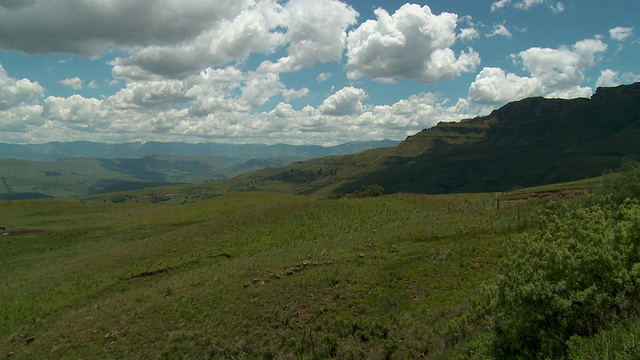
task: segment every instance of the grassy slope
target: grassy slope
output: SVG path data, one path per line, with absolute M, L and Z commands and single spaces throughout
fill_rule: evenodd
M 238 179 L 263 183 L 265 179 L 289 172 L 303 172 L 324 170 L 324 175 L 305 182 L 280 181 L 293 186 L 294 193 L 312 193 L 325 196 L 333 193 L 354 192 L 359 186 L 376 183 L 366 180 L 363 184 L 362 179 L 378 171 L 382 171 L 389 166 L 397 166 L 430 150 L 438 142 L 454 145 L 477 142 L 481 139 L 489 126 L 488 123 L 466 121 L 461 123 L 441 123 L 436 127 L 418 133 L 409 137 L 397 146 L 367 150 L 361 153 L 341 156 L 331 156 L 298 162 L 279 168 L 269 168 L 238 176 Z M 357 183 L 352 187 L 348 187 L 349 183 Z M 332 174 L 326 170 L 333 170 L 336 174 Z
M 0 177 L 4 180 L 0 186 L 0 194 L 28 192 L 38 192 L 57 197 L 66 197 L 86 194 L 90 186 L 100 180 L 106 179 L 137 180 L 133 177 L 102 168 L 98 159 L 80 158 L 74 159 L 63 159 L 56 161 L 30 161 L 11 159 L 0 159 Z
M 89 358 L 204 356 L 252 357 L 256 356 L 361 358 L 389 356 L 403 358 L 437 353 L 443 344 L 437 330 L 460 311 L 483 280 L 492 275 L 504 238 L 522 230 L 534 206 L 524 200 L 505 202 L 497 212 L 495 197 L 469 194 L 433 196 L 401 194 L 370 199 L 328 200 L 270 193 L 238 193 L 180 206 L 153 204 L 142 200 L 116 204 L 98 201 L 63 200 L 0 202 L 1 221 L 10 229 L 48 229 L 47 233 L 20 237 L 0 236 L 0 353 L 13 353 L 16 358 L 66 357 Z
M 135 182 L 152 181 L 181 182 L 203 182 L 211 178 L 213 173 L 217 170 L 238 164 L 228 159 L 216 157 L 197 157 L 156 156 L 140 159 L 110 159 L 76 158 L 62 159 L 55 161 L 42 161 L 7 159 L 0 159 L 0 194 L 27 192 L 38 192 L 57 197 L 65 197 L 86 195 L 91 186 L 103 180 L 115 180 Z

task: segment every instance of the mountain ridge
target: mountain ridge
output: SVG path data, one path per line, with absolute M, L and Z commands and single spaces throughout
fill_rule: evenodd
M 514 188 L 534 186 L 582 179 L 601 175 L 604 171 L 618 167 L 623 158 L 640 160 L 640 83 L 609 88 L 599 88 L 590 99 L 582 98 L 567 100 L 535 97 L 509 103 L 487 115 L 455 122 L 443 122 L 408 137 L 396 147 L 368 150 L 358 154 L 309 160 L 276 170 L 272 169 L 263 170 L 258 176 L 274 178 L 274 171 L 303 173 L 321 168 L 333 170 L 324 176 L 299 184 L 300 192 L 317 194 L 350 193 L 365 185 L 378 184 L 388 192 L 438 193 L 503 191 Z

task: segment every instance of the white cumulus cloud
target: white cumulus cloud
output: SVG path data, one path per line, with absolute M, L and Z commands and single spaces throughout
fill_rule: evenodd
M 9 76 L 4 67 L 0 63 L 0 129 L 2 129 L 3 137 L 6 141 L 12 140 L 14 135 L 19 139 L 23 136 L 15 134 L 24 133 L 29 129 L 35 126 L 40 126 L 45 122 L 41 115 L 43 110 L 41 105 L 36 102 L 43 96 L 44 88 L 37 82 L 33 82 L 28 79 L 17 79 Z
M 491 11 L 494 12 L 507 7 L 512 6 L 517 9 L 528 10 L 538 5 L 547 4 L 550 10 L 555 14 L 559 14 L 565 10 L 565 5 L 561 2 L 554 3 L 547 0 L 522 0 L 518 1 L 506 0 L 497 0 L 492 3 L 491 7 Z
M 524 70 L 531 75 L 523 77 L 510 73 L 498 68 L 484 68 L 476 77 L 469 90 L 469 99 L 474 102 L 485 104 L 500 104 L 530 96 L 540 96 L 564 98 L 587 97 L 592 93 L 592 89 L 581 85 L 585 79 L 584 72 L 596 64 L 597 54 L 607 51 L 607 45 L 597 39 L 588 39 L 576 42 L 573 46 L 563 46 L 557 49 L 533 47 L 512 56 L 516 62 L 521 62 Z
M 204 117 L 217 112 L 234 112 L 247 113 L 258 109 L 264 105 L 276 95 L 291 96 L 302 96 L 307 91 L 303 89 L 295 90 L 288 90 L 280 80 L 279 74 L 275 73 L 252 72 L 244 73 L 234 67 L 229 67 L 222 69 L 207 69 L 198 76 L 187 79 L 189 88 L 184 95 L 192 100 L 189 110 L 190 115 L 198 117 Z
M 353 115 L 361 113 L 365 110 L 362 102 L 366 97 L 365 91 L 361 89 L 352 87 L 346 87 L 329 96 L 318 108 L 321 114 L 338 116 L 349 115 Z
M 285 72 L 296 71 L 302 68 L 310 66 L 316 62 L 325 62 L 341 60 L 346 38 L 346 29 L 356 22 L 357 12 L 343 2 L 332 0 L 291 0 L 283 6 L 284 23 L 280 25 L 288 28 L 284 37 L 289 46 L 287 50 L 288 55 L 279 59 L 275 63 L 266 61 L 259 67 L 258 71 Z
M 242 93 L 238 101 L 252 110 L 256 110 L 264 105 L 273 97 L 279 94 L 281 94 L 285 87 L 280 81 L 279 75 L 276 73 L 262 73 L 256 72 L 248 75 L 241 90 Z
M 505 71 L 499 68 L 488 67 L 482 69 L 471 85 L 469 91 L 469 100 L 476 103 L 489 104 L 504 104 L 508 102 L 522 99 L 527 97 L 543 95 L 543 87 L 540 81 L 534 78 L 525 77 L 521 77 L 511 73 L 505 73 Z
M 576 42 L 572 47 L 563 47 L 556 49 L 535 47 L 521 52 L 517 55 L 520 58 L 525 69 L 531 73 L 535 78 L 539 79 L 546 88 L 557 89 L 564 89 L 578 85 L 582 83 L 584 79 L 584 71 L 594 65 L 596 59 L 596 55 L 607 50 L 607 45 L 600 40 L 594 39 L 588 39 Z
M 558 14 L 564 11 L 565 9 L 565 5 L 561 2 L 559 2 L 554 5 L 552 4 L 549 6 L 554 14 Z
M 318 82 L 322 82 L 326 81 L 334 75 L 332 73 L 324 72 L 317 75 L 316 79 Z
M 570 88 L 558 89 L 553 91 L 544 97 L 551 98 L 569 99 L 580 98 L 589 98 L 593 94 L 593 90 L 591 87 L 575 86 Z
M 612 39 L 619 41 L 623 41 L 628 38 L 632 36 L 633 36 L 633 28 L 631 27 L 616 27 L 609 30 L 609 33 Z
M 350 79 L 356 79 L 364 76 L 381 81 L 393 81 L 393 77 L 403 77 L 427 83 L 435 82 L 456 77 L 464 73 L 474 71 L 480 62 L 480 56 L 472 49 L 462 52 L 457 56 L 450 47 L 455 44 L 456 38 L 457 15 L 451 13 L 433 14 L 428 6 L 421 6 L 413 4 L 405 4 L 392 15 L 380 8 L 374 10 L 377 20 L 368 20 L 360 25 L 357 29 L 350 31 L 347 40 L 347 74 Z
M 20 79 L 20 80 L 10 77 L 2 65 L 0 63 L 0 111 L 6 110 L 25 104 L 30 99 L 43 96 L 44 88 L 37 82 L 33 82 L 27 79 Z
M 610 87 L 617 86 L 623 84 L 627 84 L 634 83 L 640 81 L 640 75 L 629 72 L 621 74 L 617 71 L 610 69 L 604 69 L 606 70 L 601 70 L 600 75 L 596 82 L 596 87 Z
M 460 34 L 457 36 L 463 41 L 471 41 L 479 38 L 480 36 L 479 32 L 474 28 L 466 28 L 461 30 Z
M 179 80 L 159 80 L 155 81 L 141 81 L 128 83 L 125 87 L 112 96 L 107 99 L 110 105 L 120 108 L 144 108 L 165 107 L 185 102 L 190 99 L 186 95 L 186 90 L 183 82 Z
M 491 11 L 494 12 L 505 7 L 511 3 L 511 0 L 497 0 L 499 1 L 494 1 L 491 6 Z
M 610 69 L 604 69 L 606 70 L 602 70 L 600 75 L 597 81 L 596 82 L 596 87 L 609 87 L 613 86 L 620 85 L 618 78 L 618 72 Z
M 514 7 L 527 10 L 536 5 L 544 4 L 545 0 L 523 0 L 514 4 Z
M 274 114 L 276 117 L 281 118 L 287 118 L 295 116 L 296 112 L 293 108 L 293 106 L 287 103 L 280 102 L 270 113 L 270 114 Z
M 307 88 L 303 88 L 299 89 L 287 89 L 282 92 L 282 95 L 285 101 L 289 102 L 289 101 L 307 96 L 310 92 L 311 91 Z
M 42 105 L 30 105 L 24 103 L 7 110 L 0 110 L 0 127 L 2 128 L 3 138 L 7 141 L 11 139 L 12 133 L 25 133 L 29 130 L 34 127 L 40 126 L 44 124 L 44 120 L 41 115 L 43 110 Z M 23 140 L 22 136 L 17 136 L 16 140 Z
M 239 11 L 228 16 L 209 22 L 207 27 L 195 35 L 180 42 L 159 43 L 128 47 L 128 56 L 115 58 L 112 62 L 114 78 L 156 80 L 163 78 L 182 79 L 197 73 L 207 67 L 224 65 L 234 61 L 242 62 L 252 54 L 272 54 L 279 50 L 286 50 L 287 54 L 274 62 L 264 61 L 257 70 L 263 72 L 284 72 L 297 71 L 318 62 L 337 61 L 341 59 L 346 37 L 346 29 L 355 23 L 357 14 L 351 7 L 337 0 L 291 0 L 284 2 L 273 0 L 257 0 L 249 3 Z
M 95 121 L 103 118 L 102 114 L 102 101 L 97 99 L 89 98 L 85 98 L 76 94 L 67 98 L 50 96 L 45 99 L 43 109 L 43 115 L 48 119 L 61 122 L 82 124 L 83 127 L 93 127 Z
M 81 90 L 83 87 L 83 80 L 77 77 L 72 77 L 74 78 L 68 78 L 60 81 L 60 83 L 66 86 L 70 87 L 75 90 Z
M 487 36 L 488 37 L 501 36 L 509 38 L 512 38 L 512 33 L 506 28 L 504 24 L 498 24 L 496 25 L 495 25 L 492 31 L 493 32 L 488 33 Z

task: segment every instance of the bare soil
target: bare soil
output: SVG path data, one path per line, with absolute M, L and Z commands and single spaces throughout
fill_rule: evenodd
M 47 231 L 48 230 L 42 229 L 8 229 L 4 230 L 0 230 L 0 237 L 3 236 L 18 236 L 33 235 L 43 233 Z

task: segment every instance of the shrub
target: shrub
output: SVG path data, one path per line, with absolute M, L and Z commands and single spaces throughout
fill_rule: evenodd
M 353 192 L 353 197 L 358 198 L 360 198 L 375 197 L 384 195 L 384 189 L 382 186 L 374 184 L 375 185 L 367 185 L 363 186 L 354 193 Z
M 608 195 L 613 202 L 620 204 L 626 199 L 640 198 L 640 163 L 627 159 L 622 162 L 620 169 L 610 172 L 604 176 L 600 185 L 591 190 L 601 201 Z
M 610 329 L 600 332 L 595 336 L 588 338 L 574 336 L 568 342 L 568 359 L 610 359 L 627 360 L 636 359 L 640 358 L 640 324 L 640 318 L 636 317 L 621 322 Z
M 623 205 L 603 204 L 569 210 L 565 208 L 565 214 L 551 213 L 544 215 L 541 230 L 512 240 L 508 245 L 509 251 L 502 262 L 493 296 L 493 310 L 495 330 L 494 350 L 499 357 L 521 356 L 534 358 L 542 356 L 558 357 L 566 353 L 566 341 L 575 335 L 590 336 L 619 316 L 625 316 L 638 305 L 640 292 L 640 206 L 638 202 L 627 201 Z
M 167 196 L 152 196 L 151 198 L 151 202 L 154 203 L 159 203 L 171 200 L 171 198 Z

